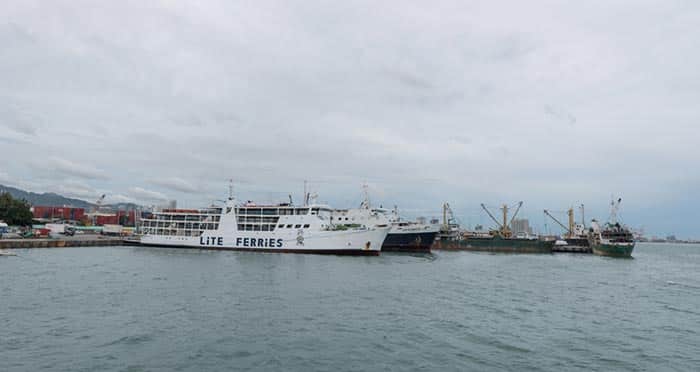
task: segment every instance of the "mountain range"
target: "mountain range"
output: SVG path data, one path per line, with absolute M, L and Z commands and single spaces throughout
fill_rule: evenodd
M 87 209 L 88 210 L 95 207 L 95 203 L 91 203 L 80 199 L 70 198 L 54 193 L 39 193 L 31 192 L 8 186 L 0 185 L 0 193 L 8 192 L 14 199 L 24 199 L 32 205 L 43 206 L 55 206 L 59 207 L 68 206 Z M 134 209 L 141 206 L 131 203 L 117 203 L 119 204 L 103 205 L 103 207 L 110 207 L 117 210 L 123 210 Z

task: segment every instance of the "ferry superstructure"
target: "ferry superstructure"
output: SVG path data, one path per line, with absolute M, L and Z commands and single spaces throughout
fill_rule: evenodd
M 429 253 L 431 248 L 440 229 L 440 225 L 432 225 L 416 222 L 403 220 L 399 216 L 397 207 L 390 211 L 383 208 L 371 208 L 367 193 L 365 190 L 365 197 L 359 208 L 339 210 L 334 211 L 332 217 L 334 222 L 339 225 L 353 226 L 359 223 L 381 225 L 389 224 L 391 228 L 382 246 L 382 251 L 421 253 Z
M 314 204 L 295 206 L 290 204 L 258 205 L 250 202 L 238 205 L 235 199 L 230 197 L 223 206 L 192 210 L 178 209 L 166 209 L 153 213 L 151 217 L 142 219 L 140 228 L 142 235 L 140 241 L 143 245 L 230 250 L 349 255 L 379 255 L 382 245 L 391 227 L 387 224 L 359 224 L 351 226 L 335 224 L 331 219 L 334 210 L 323 204 Z

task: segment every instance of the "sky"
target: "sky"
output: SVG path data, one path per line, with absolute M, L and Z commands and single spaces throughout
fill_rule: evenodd
M 360 205 L 363 184 L 367 184 L 373 205 L 397 206 L 406 217 L 439 216 L 443 202 L 448 202 L 463 224 L 489 223 L 479 204 L 493 206 L 525 201 L 520 215 L 544 230 L 543 208 L 558 211 L 585 203 L 587 218 L 607 219 L 610 196 L 623 197 L 621 220 L 652 235 L 699 238 L 700 176 L 700 2 L 675 0 L 601 1 L 260 1 L 1 1 L 0 22 L 0 183 L 37 192 L 54 192 L 93 201 L 106 192 L 108 202 L 134 202 L 149 205 L 176 199 L 180 206 L 200 207 L 227 196 L 228 180 L 233 179 L 237 198 L 265 202 L 285 201 L 290 193 L 300 202 L 304 179 L 321 200 L 341 208 Z

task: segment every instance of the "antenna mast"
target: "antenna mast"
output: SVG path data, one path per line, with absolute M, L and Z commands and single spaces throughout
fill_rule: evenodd
M 363 200 L 361 204 L 361 208 L 368 209 L 370 208 L 370 200 L 369 196 L 368 187 L 367 183 L 363 183 L 362 187 L 363 189 Z

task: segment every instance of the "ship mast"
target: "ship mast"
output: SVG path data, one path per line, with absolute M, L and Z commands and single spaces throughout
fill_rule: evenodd
M 482 208 L 488 215 L 496 224 L 498 226 L 498 230 L 502 237 L 506 238 L 511 237 L 512 233 L 509 226 L 513 221 L 517 215 L 523 203 L 522 201 L 518 203 L 517 209 L 509 222 L 508 217 L 509 206 L 504 204 L 501 208 L 502 214 L 502 222 L 499 222 L 483 203 L 481 205 Z
M 612 198 L 611 202 L 610 223 L 614 225 L 618 223 L 618 214 L 620 206 L 621 200 L 623 199 L 619 198 L 618 197 L 617 201 Z
M 575 223 L 574 218 L 574 210 L 573 208 L 569 208 L 567 212 L 568 216 L 568 221 L 569 229 L 568 227 L 570 237 L 574 236 L 573 235 L 574 227 Z
M 368 187 L 367 183 L 363 183 L 362 187 L 363 189 L 363 200 L 361 204 L 361 208 L 368 209 L 370 209 L 370 200 L 369 196 Z

